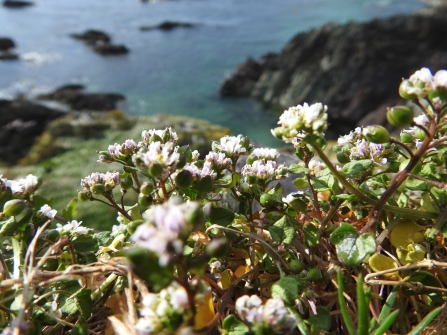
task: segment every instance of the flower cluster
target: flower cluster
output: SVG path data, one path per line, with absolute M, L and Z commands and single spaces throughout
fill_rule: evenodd
M 285 179 L 287 176 L 287 170 L 283 164 L 277 165 L 276 161 L 260 159 L 255 161 L 251 165 L 247 164 L 242 168 L 241 173 L 242 175 L 249 184 L 253 184 L 257 181 L 266 181 L 269 179 Z
M 206 176 L 210 176 L 213 180 L 217 178 L 217 173 L 212 169 L 212 165 L 210 162 L 206 161 L 207 162 L 204 162 L 201 168 L 198 166 L 196 162 L 188 163 L 187 163 L 183 169 L 189 171 L 193 177 L 194 180 L 198 180 L 205 177 Z
M 292 142 L 302 139 L 308 135 L 314 135 L 321 136 L 327 128 L 327 106 L 322 105 L 321 103 L 316 103 L 312 105 L 305 104 L 292 107 L 285 111 L 283 113 L 280 117 L 278 122 L 281 126 L 272 131 L 273 135 L 287 142 Z
M 144 219 L 148 222 L 139 226 L 134 233 L 131 238 L 136 244 L 144 248 L 157 254 L 160 265 L 166 265 L 171 261 L 174 254 L 181 254 L 183 250 L 184 242 L 196 222 L 200 208 L 200 204 L 195 202 L 179 203 L 179 198 L 171 198 L 168 202 L 162 205 L 153 206 L 151 209 L 144 213 Z
M 180 154 L 177 152 L 178 148 L 174 142 L 170 141 L 163 143 L 159 141 L 155 141 L 150 143 L 147 148 L 141 148 L 137 154 L 133 155 L 132 160 L 135 165 L 140 168 L 147 169 L 150 175 L 154 177 L 158 177 L 161 176 L 165 178 L 176 170 L 180 159 Z
M 109 171 L 104 174 L 104 173 L 95 172 L 81 180 L 81 185 L 85 191 L 94 193 L 95 194 L 102 194 L 106 192 L 110 192 L 112 190 L 118 185 L 120 184 L 120 177 L 118 171 L 110 172 Z
M 143 141 L 147 144 L 149 144 L 155 142 L 160 142 L 164 143 L 171 142 L 175 144 L 177 143 L 178 139 L 177 133 L 173 132 L 171 128 L 167 128 L 164 130 L 157 130 L 153 129 L 148 131 L 144 130 L 142 131 L 142 135 Z
M 440 70 L 433 76 L 429 68 L 422 68 L 417 71 L 407 80 L 403 81 L 400 88 L 401 94 L 404 93 L 410 98 L 424 98 L 429 96 L 432 91 L 447 88 L 447 70 Z
M 30 174 L 23 178 L 16 180 L 10 180 L 4 179 L 4 186 L 9 187 L 14 197 L 19 198 L 23 198 L 28 196 L 34 193 L 40 185 L 39 178 L 31 174 Z
M 280 155 L 280 154 L 276 149 L 272 148 L 256 148 L 251 152 L 250 156 L 253 156 L 259 159 L 272 160 L 276 160 Z
M 237 299 L 235 306 L 236 311 L 241 319 L 252 326 L 260 326 L 271 330 L 277 334 L 290 334 L 296 326 L 296 320 L 292 314 L 287 309 L 281 299 L 270 299 L 263 305 L 261 299 L 256 295 L 249 296 L 245 295 Z
M 135 153 L 138 149 L 137 145 L 132 139 L 128 139 L 122 144 L 115 143 L 114 145 L 109 145 L 108 152 L 101 152 L 98 161 L 99 162 L 111 163 L 115 160 L 126 160 Z
M 82 221 L 79 222 L 75 220 L 73 220 L 69 222 L 68 221 L 66 225 L 57 224 L 57 229 L 60 233 L 62 235 L 70 235 L 72 236 L 85 235 L 89 234 L 92 230 L 92 229 L 82 226 Z
M 57 210 L 52 209 L 49 205 L 46 204 L 41 207 L 41 208 L 37 213 L 38 216 L 44 217 L 50 219 L 54 219 L 57 213 Z
M 153 293 L 149 293 L 144 296 L 142 302 L 143 307 L 140 311 L 141 318 L 138 321 L 135 328 L 139 335 L 164 334 L 171 334 L 171 331 L 177 328 L 185 316 L 190 315 L 188 296 L 186 290 L 177 283 L 173 281 L 170 286 L 162 290 L 157 294 Z
M 382 165 L 388 162 L 388 157 L 394 150 L 393 145 L 387 144 L 379 144 L 371 142 L 365 139 L 361 128 L 357 127 L 354 131 L 351 131 L 349 135 L 340 136 L 338 139 L 338 145 L 333 148 L 337 153 L 338 160 L 342 163 L 346 163 L 353 160 L 358 160 L 369 159 L 377 165 Z
M 235 136 L 225 136 L 221 138 L 219 142 L 214 141 L 212 144 L 213 151 L 218 152 L 224 153 L 226 157 L 233 158 L 249 154 L 253 147 L 250 143 L 248 138 L 241 135 Z

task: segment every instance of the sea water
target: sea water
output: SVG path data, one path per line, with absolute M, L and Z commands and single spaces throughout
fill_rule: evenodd
M 17 61 L 0 61 L 0 98 L 12 98 L 18 94 L 35 95 L 68 83 L 83 83 L 90 92 L 119 92 L 126 96 L 126 111 L 132 115 L 150 115 L 159 113 L 178 114 L 205 119 L 230 128 L 233 134 L 244 134 L 267 145 L 276 146 L 281 144 L 270 135 L 269 129 L 275 127 L 279 112 L 266 109 L 258 102 L 245 98 L 221 98 L 218 93 L 220 82 L 248 57 L 256 58 L 268 52 L 279 52 L 295 34 L 306 31 L 328 22 L 344 23 L 350 21 L 362 22 L 374 18 L 413 13 L 425 6 L 420 0 L 182 0 L 141 2 L 137 0 L 34 0 L 35 6 L 19 9 L 0 8 L 0 36 L 12 37 L 18 45 L 17 51 L 22 57 Z M 102 56 L 95 53 L 80 41 L 68 36 L 72 33 L 81 33 L 88 29 L 98 29 L 109 33 L 116 44 L 125 44 L 130 50 L 129 54 L 118 56 Z M 140 31 L 139 27 L 156 25 L 166 21 L 176 21 L 195 24 L 194 28 L 179 28 L 169 31 Z

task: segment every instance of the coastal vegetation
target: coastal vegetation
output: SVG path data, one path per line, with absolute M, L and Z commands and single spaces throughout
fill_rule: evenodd
M 159 121 L 160 129 L 145 129 L 144 119 L 137 119 L 122 133 L 107 131 L 102 139 L 72 146 L 61 160 L 42 166 L 43 179 L 31 173 L 22 178 L 0 177 L 0 234 L 3 246 L 0 256 L 0 326 L 3 334 L 217 334 L 361 334 L 428 334 L 445 332 L 446 274 L 447 159 L 447 70 L 434 73 L 423 67 L 400 83 L 399 94 L 407 103 L 389 108 L 384 115 L 390 125 L 402 130 L 395 138 L 381 125 L 360 126 L 340 137 L 331 148 L 334 159 L 328 157 L 326 134 L 331 107 L 319 103 L 298 105 L 284 110 L 272 134 L 293 149 L 296 159 L 292 164 L 276 163 L 280 154 L 276 149 L 256 148 L 246 136 L 221 134 L 212 142 L 211 151 L 204 153 L 187 144 L 197 137 L 174 131 Z M 56 173 L 58 164 L 77 171 L 92 147 L 97 150 L 96 163 L 101 169 L 89 165 L 90 172 L 77 180 L 77 196 L 61 210 L 55 210 L 47 195 L 51 190 L 73 182 Z M 104 207 L 113 211 L 116 220 L 112 229 L 92 229 L 94 219 L 87 215 L 79 219 L 82 203 L 93 205 L 94 211 Z M 285 193 L 287 179 L 292 174 L 295 192 Z M 192 124 L 183 118 L 178 124 L 190 132 Z M 45 189 L 46 180 L 53 175 L 54 183 Z

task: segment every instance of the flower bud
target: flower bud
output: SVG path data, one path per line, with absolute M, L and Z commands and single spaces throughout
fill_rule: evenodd
M 153 177 L 157 177 L 161 175 L 163 172 L 163 166 L 159 163 L 154 163 L 150 165 L 148 169 L 149 174 Z
M 387 112 L 386 116 L 389 123 L 394 126 L 398 127 L 402 127 L 411 125 L 413 123 L 414 113 L 414 112 L 410 107 L 406 106 L 396 106 L 392 108 L 387 110 Z
M 352 143 L 348 143 L 344 145 L 342 150 L 344 151 L 342 152 L 349 156 L 351 153 L 351 147 L 352 149 L 355 145 Z
M 333 146 L 332 147 L 332 151 L 336 152 L 337 153 L 341 151 L 342 150 L 342 146 L 338 144 L 337 144 Z
M 133 180 L 132 178 L 128 176 L 123 179 L 120 180 L 120 185 L 122 189 L 126 190 L 132 188 L 133 184 Z
M 439 99 L 445 102 L 447 99 L 447 89 L 444 87 L 438 87 L 437 89 L 433 90 L 429 93 L 429 98 L 430 100 Z
M 249 174 L 246 176 L 246 180 L 248 184 L 255 184 L 257 180 L 257 177 L 253 174 Z
M 249 155 L 251 156 L 248 156 L 246 160 L 246 164 L 250 165 L 254 164 L 252 163 L 257 160 L 257 157 L 255 156 Z
M 289 264 L 290 271 L 295 274 L 297 274 L 301 272 L 304 268 L 304 266 L 303 262 L 298 259 L 293 259 Z
M 148 195 L 143 195 L 145 194 L 140 193 L 138 197 L 138 204 L 145 208 L 149 207 L 152 203 L 153 199 L 152 196 Z
M 339 151 L 341 152 L 337 152 L 336 157 L 339 162 L 339 163 L 344 164 L 349 163 L 350 161 L 350 160 L 349 156 L 344 153 L 345 152 Z
M 282 140 L 283 136 L 283 131 L 282 127 L 278 127 L 271 130 L 272 135 L 278 139 Z
M 12 199 L 12 192 L 11 188 L 7 187 L 0 193 L 0 206 L 1 206 L 6 202 Z
M 320 270 L 316 268 L 311 268 L 313 269 L 310 269 L 306 277 L 306 279 L 312 281 L 316 281 L 322 279 L 322 275 Z
M 180 189 L 185 189 L 189 188 L 192 185 L 193 181 L 193 177 L 191 173 L 187 170 L 182 170 L 182 171 L 178 173 L 174 181 L 176 186 Z
M 414 131 L 414 138 L 422 141 L 426 138 L 427 135 L 425 131 L 420 128 L 417 127 Z
M 106 189 L 105 190 L 105 185 L 101 184 L 95 184 L 91 189 L 92 193 L 97 194 L 95 195 L 100 195 L 104 193 Z
M 404 143 L 412 143 L 413 139 L 413 136 L 411 134 L 402 132 L 400 135 L 401 142 Z
M 403 80 L 399 87 L 399 95 L 403 98 L 409 100 L 413 100 L 417 98 L 418 97 L 414 94 L 411 94 L 407 93 L 409 89 L 413 87 L 409 80 Z
M 78 194 L 78 198 L 81 202 L 85 202 L 90 200 L 91 198 L 91 193 L 87 191 L 79 191 Z
M 164 143 L 168 142 L 171 138 L 170 128 L 166 128 L 162 133 L 161 137 L 163 142 Z
M 144 195 L 149 195 L 153 192 L 154 188 L 154 185 L 152 181 L 147 181 L 142 184 L 140 188 L 140 193 Z
M 382 126 L 378 125 L 374 125 L 376 126 L 369 126 L 363 129 L 363 135 L 368 141 L 379 144 L 386 143 L 390 141 L 390 136 L 388 130 Z
M 265 193 L 260 196 L 260 202 L 262 206 L 267 207 L 274 206 L 276 203 L 276 201 L 273 195 L 266 193 Z
M 24 200 L 16 199 L 12 199 L 14 200 L 10 200 L 5 203 L 3 209 L 3 213 L 8 216 L 16 216 L 20 214 L 25 209 L 26 205 L 25 201 Z
M 130 222 L 127 225 L 127 229 L 130 234 L 133 234 L 137 228 L 139 226 L 145 222 L 142 220 L 135 220 Z

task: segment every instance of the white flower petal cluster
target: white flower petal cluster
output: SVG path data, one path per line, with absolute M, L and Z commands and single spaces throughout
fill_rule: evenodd
M 280 116 L 278 124 L 280 124 L 283 129 L 283 139 L 290 142 L 294 138 L 299 135 L 300 137 L 305 136 L 306 133 L 320 135 L 327 129 L 327 106 L 320 103 L 316 103 L 311 105 L 305 103 L 302 105 L 291 107 Z
M 308 168 L 311 170 L 315 172 L 318 170 L 322 170 L 326 168 L 326 166 L 322 161 L 315 159 L 311 159 L 308 164 Z
M 105 192 L 109 191 L 116 187 L 120 182 L 119 172 L 117 171 L 112 172 L 108 171 L 104 175 L 104 173 L 95 172 L 81 180 L 81 185 L 85 190 L 89 191 L 94 186 L 99 184 L 105 186 Z
M 408 80 L 409 84 L 404 87 L 405 92 L 408 94 L 415 95 L 420 98 L 423 98 L 428 96 L 432 90 L 435 90 L 441 88 L 447 88 L 447 70 L 440 70 L 433 76 L 430 69 L 424 67 L 414 73 Z
M 155 141 L 159 141 L 160 139 L 163 143 L 170 142 L 177 143 L 178 139 L 178 136 L 176 132 L 172 131 L 173 130 L 169 127 L 164 130 L 158 130 L 154 129 L 150 130 L 144 130 L 142 131 L 142 135 L 143 141 L 147 144 L 149 144 L 154 141 L 154 138 L 155 137 L 159 137 Z
M 252 325 L 261 323 L 266 327 L 271 329 L 277 334 L 290 334 L 296 326 L 296 320 L 292 314 L 287 309 L 281 299 L 270 299 L 263 305 L 261 299 L 255 295 L 250 296 L 245 295 L 237 299 L 235 306 L 236 311 L 239 317 L 246 322 Z
M 223 170 L 231 167 L 232 163 L 231 159 L 226 157 L 225 153 L 221 152 L 217 153 L 212 151 L 207 154 L 205 158 L 205 162 L 209 162 L 213 168 L 215 170 L 220 172 Z
M 198 180 L 205 177 L 206 176 L 210 176 L 213 180 L 216 179 L 217 175 L 216 171 L 214 171 L 212 167 L 212 163 L 205 161 L 201 169 L 198 167 L 195 162 L 189 163 L 186 164 L 183 169 L 189 171 L 192 175 L 194 180 Z
M 349 158 L 352 160 L 370 159 L 378 165 L 382 165 L 387 163 L 387 159 L 382 156 L 388 153 L 383 144 L 378 144 L 366 141 L 365 138 L 361 140 L 357 140 L 354 147 L 350 148 L 350 154 Z
M 173 254 L 178 254 L 183 251 L 184 241 L 191 229 L 191 225 L 187 219 L 187 215 L 199 209 L 199 204 L 195 202 L 190 202 L 179 204 L 174 203 L 174 201 L 170 201 L 162 205 L 153 206 L 152 208 L 145 212 L 143 218 L 149 222 L 139 226 L 130 238 L 138 245 L 157 254 L 159 258 L 159 264 L 163 266 L 167 264 L 171 261 Z
M 252 147 L 249 143 L 248 139 L 242 135 L 236 136 L 225 136 L 220 139 L 220 142 L 213 142 L 213 151 L 224 153 L 228 157 L 235 157 L 248 154 Z
M 54 219 L 57 213 L 57 210 L 52 209 L 49 205 L 45 204 L 46 205 L 43 205 L 37 213 L 37 214 L 50 219 Z
M 280 155 L 280 154 L 276 149 L 272 148 L 255 148 L 251 153 L 251 155 L 256 157 L 259 159 L 272 160 L 276 160 Z
M 183 315 L 188 314 L 189 304 L 187 293 L 185 289 L 175 282 L 172 282 L 168 287 L 162 290 L 157 294 L 153 293 L 149 293 L 144 296 L 142 302 L 143 307 L 140 312 L 140 318 L 137 323 L 136 328 L 139 335 L 163 334 L 171 334 L 170 330 L 175 329 L 180 325 L 174 325 L 169 322 L 173 314 Z M 163 323 L 166 324 L 166 322 L 173 327 L 169 330 L 164 328 Z
M 251 165 L 247 164 L 242 168 L 241 173 L 246 179 L 250 175 L 255 175 L 257 179 L 262 180 L 266 180 L 270 178 L 275 179 L 285 179 L 287 176 L 287 171 L 283 164 L 277 165 L 276 161 L 260 159 L 255 161 Z
M 105 155 L 100 155 L 98 161 L 99 162 L 111 163 L 115 159 L 124 160 L 128 158 L 132 155 L 137 152 L 138 148 L 137 144 L 131 139 L 127 139 L 124 143 L 120 144 L 116 143 L 108 146 L 109 158 Z
M 354 129 L 356 130 L 350 132 L 350 134 L 342 136 L 339 137 L 337 143 L 341 146 L 352 143 L 355 143 L 357 140 L 362 138 L 362 128 L 360 127 L 358 127 Z
M 5 178 L 5 183 L 4 181 L 5 186 L 10 188 L 12 192 L 15 197 L 19 197 L 29 195 L 33 193 L 37 189 L 39 185 L 39 178 L 31 174 L 29 174 L 24 178 L 16 180 L 6 180 Z
M 56 228 L 60 233 L 62 235 L 70 235 L 74 236 L 83 235 L 88 235 L 92 230 L 81 225 L 82 221 L 79 222 L 75 220 L 73 220 L 62 226 L 61 224 L 57 224 L 57 228 Z
M 150 143 L 148 147 L 144 150 L 134 155 L 133 155 L 132 159 L 135 165 L 141 168 L 147 168 L 154 164 L 160 164 L 164 169 L 162 176 L 167 177 L 171 173 L 175 171 L 181 155 L 177 152 L 178 148 L 174 142 L 169 141 L 169 142 L 163 144 L 162 142 L 154 142 Z

